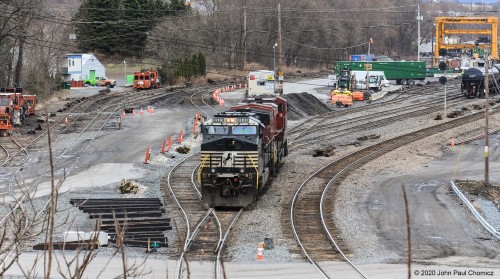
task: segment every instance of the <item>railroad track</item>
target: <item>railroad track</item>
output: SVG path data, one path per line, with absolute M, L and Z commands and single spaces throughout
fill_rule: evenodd
M 402 101 L 414 100 L 417 101 L 424 95 L 436 95 L 437 87 L 433 86 L 429 87 L 414 87 L 395 93 L 391 93 L 395 96 L 388 100 L 383 100 L 373 103 L 360 106 L 337 110 L 322 114 L 313 116 L 308 118 L 298 125 L 288 131 L 289 143 L 293 143 L 298 138 L 318 125 L 330 123 L 339 117 L 354 114 L 360 112 L 366 112 L 374 109 L 378 109 L 383 107 L 387 107 L 391 105 L 397 105 Z M 459 89 L 452 89 L 460 85 L 456 84 L 449 87 L 449 94 Z
M 336 137 L 349 135 L 355 132 L 386 126 L 411 117 L 418 117 L 438 112 L 442 109 L 440 101 L 434 101 L 424 106 L 413 109 L 398 108 L 393 110 L 378 112 L 371 115 L 366 115 L 355 118 L 337 122 L 328 126 L 320 125 L 311 129 L 312 133 L 297 140 L 295 140 L 289 148 L 291 151 L 310 146 L 316 143 L 324 142 L 325 139 L 331 139 Z M 466 102 L 457 95 L 450 104 L 451 105 L 462 104 Z M 350 124 L 358 124 L 354 126 L 346 126 Z M 402 112 L 399 114 L 395 114 L 398 112 Z
M 365 275 L 348 260 L 349 251 L 342 239 L 341 233 L 336 226 L 334 216 L 332 212 L 337 187 L 350 172 L 358 169 L 363 165 L 372 160 L 395 149 L 424 138 L 484 118 L 484 113 L 476 113 L 462 117 L 424 129 L 406 134 L 362 149 L 331 162 L 319 169 L 304 181 L 297 190 L 291 203 L 287 205 L 290 216 L 290 223 L 293 233 L 302 253 L 324 278 L 330 278 L 330 276 L 317 262 L 337 257 L 343 260 L 353 268 L 353 272 L 365 279 Z
M 68 174 L 78 160 L 77 156 L 71 156 L 70 151 L 78 146 L 78 151 L 82 151 L 80 154 L 85 152 L 110 118 L 122 109 L 123 103 L 128 102 L 145 103 L 164 98 L 170 95 L 178 93 L 176 90 L 158 89 L 153 93 L 143 94 L 137 94 L 130 92 L 124 95 L 114 94 L 94 97 L 95 100 L 89 100 L 90 104 L 84 105 L 86 103 L 78 104 L 70 111 L 83 115 L 82 111 L 93 116 L 86 121 L 86 125 L 83 125 L 79 128 L 78 133 L 68 133 L 68 135 L 74 135 L 73 138 L 66 138 L 66 144 L 58 148 L 57 142 L 53 142 L 53 154 L 55 167 L 64 157 L 65 161 L 61 166 L 64 169 L 57 169 L 54 171 L 65 171 L 59 174 Z M 33 190 L 50 171 L 49 163 L 41 164 L 37 160 L 37 165 L 30 169 L 36 178 L 30 185 L 26 185 L 26 189 L 22 192 L 20 197 L 13 197 L 16 202 L 12 211 L 18 207 L 20 202 L 24 201 L 26 195 L 32 192 Z M 16 192 L 12 189 L 16 180 L 15 176 L 22 168 L 18 165 L 18 169 L 12 173 L 9 185 L 8 193 Z M 33 147 L 35 142 L 41 142 L 43 134 L 37 137 L 38 138 L 23 148 Z M 67 127 L 55 130 L 54 138 L 60 136 Z M 42 155 L 48 156 L 48 149 L 37 146 Z M 52 127 L 66 124 L 60 124 L 66 116 L 62 116 Z M 50 204 L 50 198 L 46 205 Z M 83 145 L 79 144 L 84 141 Z M 81 137 L 85 134 L 86 137 Z M 99 103 L 99 105 L 94 104 Z
M 14 157 L 21 165 L 28 159 L 29 153 L 16 139 L 9 135 L 8 137 L 0 137 L 0 148 L 4 151 L 2 157 L 0 157 L 0 167 L 5 167 L 8 162 L 14 161 Z M 22 157 L 21 154 L 26 154 Z
M 187 157 L 169 172 L 168 176 L 162 178 L 160 187 L 167 197 L 175 202 L 177 208 L 170 207 L 169 211 L 178 213 L 176 221 L 178 239 L 177 243 L 172 244 L 171 255 L 179 257 L 177 265 L 176 278 L 182 278 L 186 261 L 208 261 L 213 262 L 212 267 L 204 272 L 213 272 L 213 278 L 221 278 L 223 273 L 221 268 L 223 259 L 224 245 L 243 210 L 233 211 L 224 211 L 211 209 L 201 201 L 201 193 L 197 184 L 197 171 L 200 161 L 199 152 Z

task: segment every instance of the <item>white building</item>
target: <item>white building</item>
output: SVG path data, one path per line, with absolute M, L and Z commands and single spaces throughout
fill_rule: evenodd
M 105 77 L 105 68 L 99 60 L 92 54 L 66 54 L 67 61 L 66 62 L 66 66 L 62 65 L 65 69 L 67 66 L 67 72 L 64 73 L 64 81 L 68 81 L 93 80 L 97 77 Z

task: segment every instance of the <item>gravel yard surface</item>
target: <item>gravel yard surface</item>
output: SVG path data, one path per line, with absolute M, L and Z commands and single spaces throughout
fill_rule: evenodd
M 415 242 L 423 245 L 421 252 L 416 248 L 415 257 L 420 263 L 433 264 L 489 266 L 500 263 L 498 245 L 489 239 L 479 240 L 476 246 L 466 242 L 467 236 L 488 238 L 482 230 L 473 223 L 454 196 L 450 194 L 446 184 L 453 176 L 455 163 L 460 148 L 447 146 L 449 140 L 471 137 L 481 131 L 484 122 L 477 122 L 436 135 L 409 144 L 374 160 L 348 176 L 338 189 L 334 211 L 338 226 L 351 251 L 349 258 L 360 264 L 404 263 L 406 247 L 403 235 L 407 230 L 399 218 L 405 214 L 401 204 L 386 204 L 387 200 L 377 197 L 385 190 L 384 185 L 392 185 L 398 192 L 403 184 L 415 203 L 410 205 L 410 212 L 420 201 L 417 193 L 424 192 L 450 211 L 451 217 L 466 221 L 448 225 L 466 229 L 462 239 L 467 247 L 479 250 L 469 252 L 464 249 L 439 247 L 440 240 L 449 245 L 446 235 L 432 235 L 433 230 L 415 231 Z M 319 167 L 340 157 L 376 143 L 449 120 L 435 121 L 435 114 L 400 120 L 388 126 L 369 129 L 325 140 L 320 143 L 296 150 L 285 158 L 280 172 L 264 195 L 242 215 L 227 245 L 226 258 L 237 263 L 255 261 L 258 243 L 267 237 L 273 239 L 274 249 L 264 251 L 265 263 L 301 262 L 305 260 L 297 253 L 298 247 L 291 233 L 289 218 L 290 202 L 298 186 Z M 167 155 L 160 155 L 161 142 L 167 134 L 163 132 L 149 140 L 160 143 L 153 146 L 151 162 L 146 165 L 139 161 L 120 164 L 103 159 L 93 168 L 75 168 L 64 182 L 70 185 L 58 198 L 58 210 L 56 238 L 61 241 L 64 231 L 77 229 L 88 230 L 94 229 L 94 223 L 82 212 L 69 204 L 69 199 L 78 197 L 101 198 L 123 197 L 118 190 L 118 181 L 124 178 L 132 178 L 141 184 L 141 191 L 133 197 L 161 197 L 160 180 L 175 164 L 187 156 L 171 150 Z M 320 81 L 302 84 L 285 97 L 290 101 L 290 129 L 312 116 L 330 110 L 324 101 L 328 99 L 329 90 Z M 190 133 L 193 123 L 193 111 L 183 112 L 183 100 L 167 99 L 157 103 L 159 109 L 165 109 L 183 119 L 171 131 L 185 130 L 184 142 L 180 144 L 175 143 L 173 148 L 183 145 L 189 146 L 194 153 L 199 149 L 200 137 L 194 138 Z M 384 215 L 373 215 L 377 211 L 394 212 L 396 217 L 390 220 L 394 225 L 390 229 L 397 231 L 395 240 L 389 239 L 388 229 L 375 222 Z M 335 146 L 334 157 L 311 157 L 315 149 L 325 146 Z M 402 98 L 400 103 L 374 109 L 369 112 L 382 111 L 402 105 L 419 104 L 412 100 Z M 170 249 L 178 249 L 179 238 L 174 230 L 167 232 Z M 153 259 L 171 259 L 172 250 L 161 248 L 157 254 L 149 255 Z M 144 256 L 144 249 L 128 247 L 127 255 L 131 258 Z M 139 135 L 149 133 L 153 127 L 142 127 L 145 123 L 131 124 Z M 113 125 L 100 138 L 111 142 L 116 131 Z M 169 217 L 179 213 L 169 199 L 165 200 Z M 168 118 L 165 122 L 166 113 L 156 118 L 155 126 L 174 123 Z M 331 119 L 337 121 L 363 116 L 364 111 Z M 485 207 L 488 216 L 497 216 L 485 200 L 477 203 Z M 34 208 L 40 208 L 47 202 L 46 198 L 34 199 Z M 106 256 L 112 255 L 114 248 L 100 248 L 99 254 Z M 360 141 L 356 138 L 373 134 L 381 138 Z M 468 155 L 474 154 L 472 150 L 464 150 L 462 160 L 468 162 Z M 40 236 L 25 245 L 44 242 L 45 236 Z M 463 167 L 456 172 L 457 176 L 476 175 L 465 172 Z M 231 100 L 231 95 L 227 95 L 229 103 L 237 101 L 241 94 L 234 94 L 235 100 Z M 492 115 L 491 123 L 499 123 L 500 116 Z M 397 94 L 389 94 L 383 100 L 395 98 Z M 500 180 L 500 174 L 492 173 L 492 178 Z M 431 241 L 432 247 L 423 240 L 438 237 Z M 7 207 L 0 207 L 0 213 L 7 212 Z M 85 178 L 95 179 L 96 183 L 89 183 Z M 60 144 L 67 144 L 62 136 Z M 355 127 L 356 123 L 341 128 Z M 481 102 L 469 99 L 468 103 Z M 46 184 L 39 191 L 47 190 Z M 332 130 L 340 127 L 332 126 Z

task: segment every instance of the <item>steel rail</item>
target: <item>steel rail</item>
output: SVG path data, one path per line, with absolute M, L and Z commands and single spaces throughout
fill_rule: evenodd
M 380 102 L 375 104 L 349 108 L 349 109 L 339 111 L 337 110 L 328 112 L 318 115 L 312 116 L 308 118 L 299 124 L 288 131 L 289 137 L 292 134 L 297 133 L 299 134 L 289 139 L 290 143 L 293 143 L 295 140 L 297 138 L 322 121 L 330 118 L 333 116 L 350 114 L 358 112 L 362 112 L 373 109 L 393 104 L 400 102 L 400 100 L 395 98 L 390 100 Z M 319 120 L 313 124 L 305 129 L 301 130 L 303 125 L 311 123 L 311 120 L 317 119 Z M 435 93 L 435 88 L 428 88 L 429 94 L 423 94 L 426 95 L 430 95 L 430 93 Z M 401 96 L 407 96 L 408 92 L 404 91 L 401 93 Z M 422 94 L 411 96 L 415 98 L 422 96 Z M 450 90 L 451 92 L 455 90 Z
M 408 106 L 399 107 L 385 110 L 381 112 L 374 112 L 367 114 L 354 118 L 348 118 L 343 120 L 337 121 L 332 121 L 328 123 L 318 123 L 310 127 L 306 130 L 314 132 L 322 129 L 331 127 L 332 124 L 339 125 L 351 124 L 363 121 L 373 121 L 374 118 L 378 117 L 382 117 L 388 115 L 395 114 L 396 112 L 407 113 L 414 111 L 417 112 L 423 109 L 420 107 L 430 106 L 432 105 L 437 107 L 442 104 L 442 100 L 429 100 L 421 103 L 408 105 Z M 462 100 L 458 94 L 454 96 L 449 96 L 449 100 L 458 100 L 458 102 L 466 102 Z M 308 139 L 301 139 L 296 141 L 298 142 L 303 141 Z M 450 102 L 450 106 L 452 105 Z M 297 137 L 293 138 L 296 139 Z M 418 105 L 418 107 L 415 106 Z
M 367 128 L 363 126 L 369 125 L 371 129 L 372 128 L 381 127 L 395 122 L 389 120 L 396 120 L 403 119 L 414 114 L 418 114 L 418 116 L 431 112 L 433 112 L 437 109 L 438 105 L 434 106 L 430 106 L 426 108 L 410 112 L 406 112 L 402 114 L 396 115 L 391 116 L 362 124 L 358 125 L 357 128 L 347 128 L 339 130 L 329 131 L 323 134 L 315 139 L 310 139 L 304 143 L 294 145 L 290 147 L 290 150 L 296 150 L 301 148 L 304 146 L 309 146 L 312 144 L 323 141 L 327 138 L 331 138 L 333 136 L 337 137 L 346 135 L 350 134 L 355 131 L 365 130 Z M 305 141 L 301 139 L 300 142 Z M 381 115 L 384 116 L 384 114 Z
M 321 172 L 334 165 L 339 165 L 342 160 L 350 160 L 357 154 L 363 154 L 364 151 L 369 153 L 356 159 L 334 176 L 325 187 L 321 196 L 319 210 L 320 208 L 320 216 L 323 228 L 328 237 L 330 242 L 339 250 L 340 250 L 330 233 L 323 214 L 324 210 L 323 204 L 326 196 L 326 193 L 335 180 L 342 174 L 355 164 L 358 164 L 364 160 L 375 155 L 383 154 L 396 148 L 410 143 L 415 141 L 446 130 L 452 128 L 468 123 L 467 121 L 478 121 L 483 114 L 478 112 L 473 114 L 450 121 L 409 133 L 365 148 L 353 153 L 349 154 L 322 167 L 309 176 L 300 186 L 296 192 L 292 201 L 290 212 L 291 214 L 291 225 L 294 236 L 303 253 L 309 261 L 325 278 L 329 278 L 328 276 L 314 260 L 310 256 L 307 252 L 298 234 L 295 223 L 295 215 L 294 217 L 295 205 L 299 195 L 306 183 Z M 365 276 L 356 268 L 355 269 L 361 276 Z M 346 262 L 353 266 L 351 262 L 347 260 Z M 375 149 L 375 151 L 369 152 L 370 149 Z
M 243 208 L 238 211 L 238 212 L 231 222 L 227 229 L 225 234 L 221 241 L 217 244 L 216 251 L 217 255 L 215 263 L 215 279 L 219 279 L 222 278 L 221 270 L 222 260 L 222 253 L 223 249 L 222 249 L 225 244 L 226 241 L 239 218 L 243 212 Z M 216 214 L 215 212 L 214 215 Z

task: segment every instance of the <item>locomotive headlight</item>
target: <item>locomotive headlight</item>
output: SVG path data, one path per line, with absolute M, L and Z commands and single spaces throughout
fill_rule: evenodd
M 245 170 L 244 168 L 240 168 L 239 172 L 240 170 L 240 174 L 241 172 L 242 174 L 246 171 Z
M 216 169 L 214 168 L 213 169 L 212 167 L 211 172 L 213 175 L 216 171 Z

